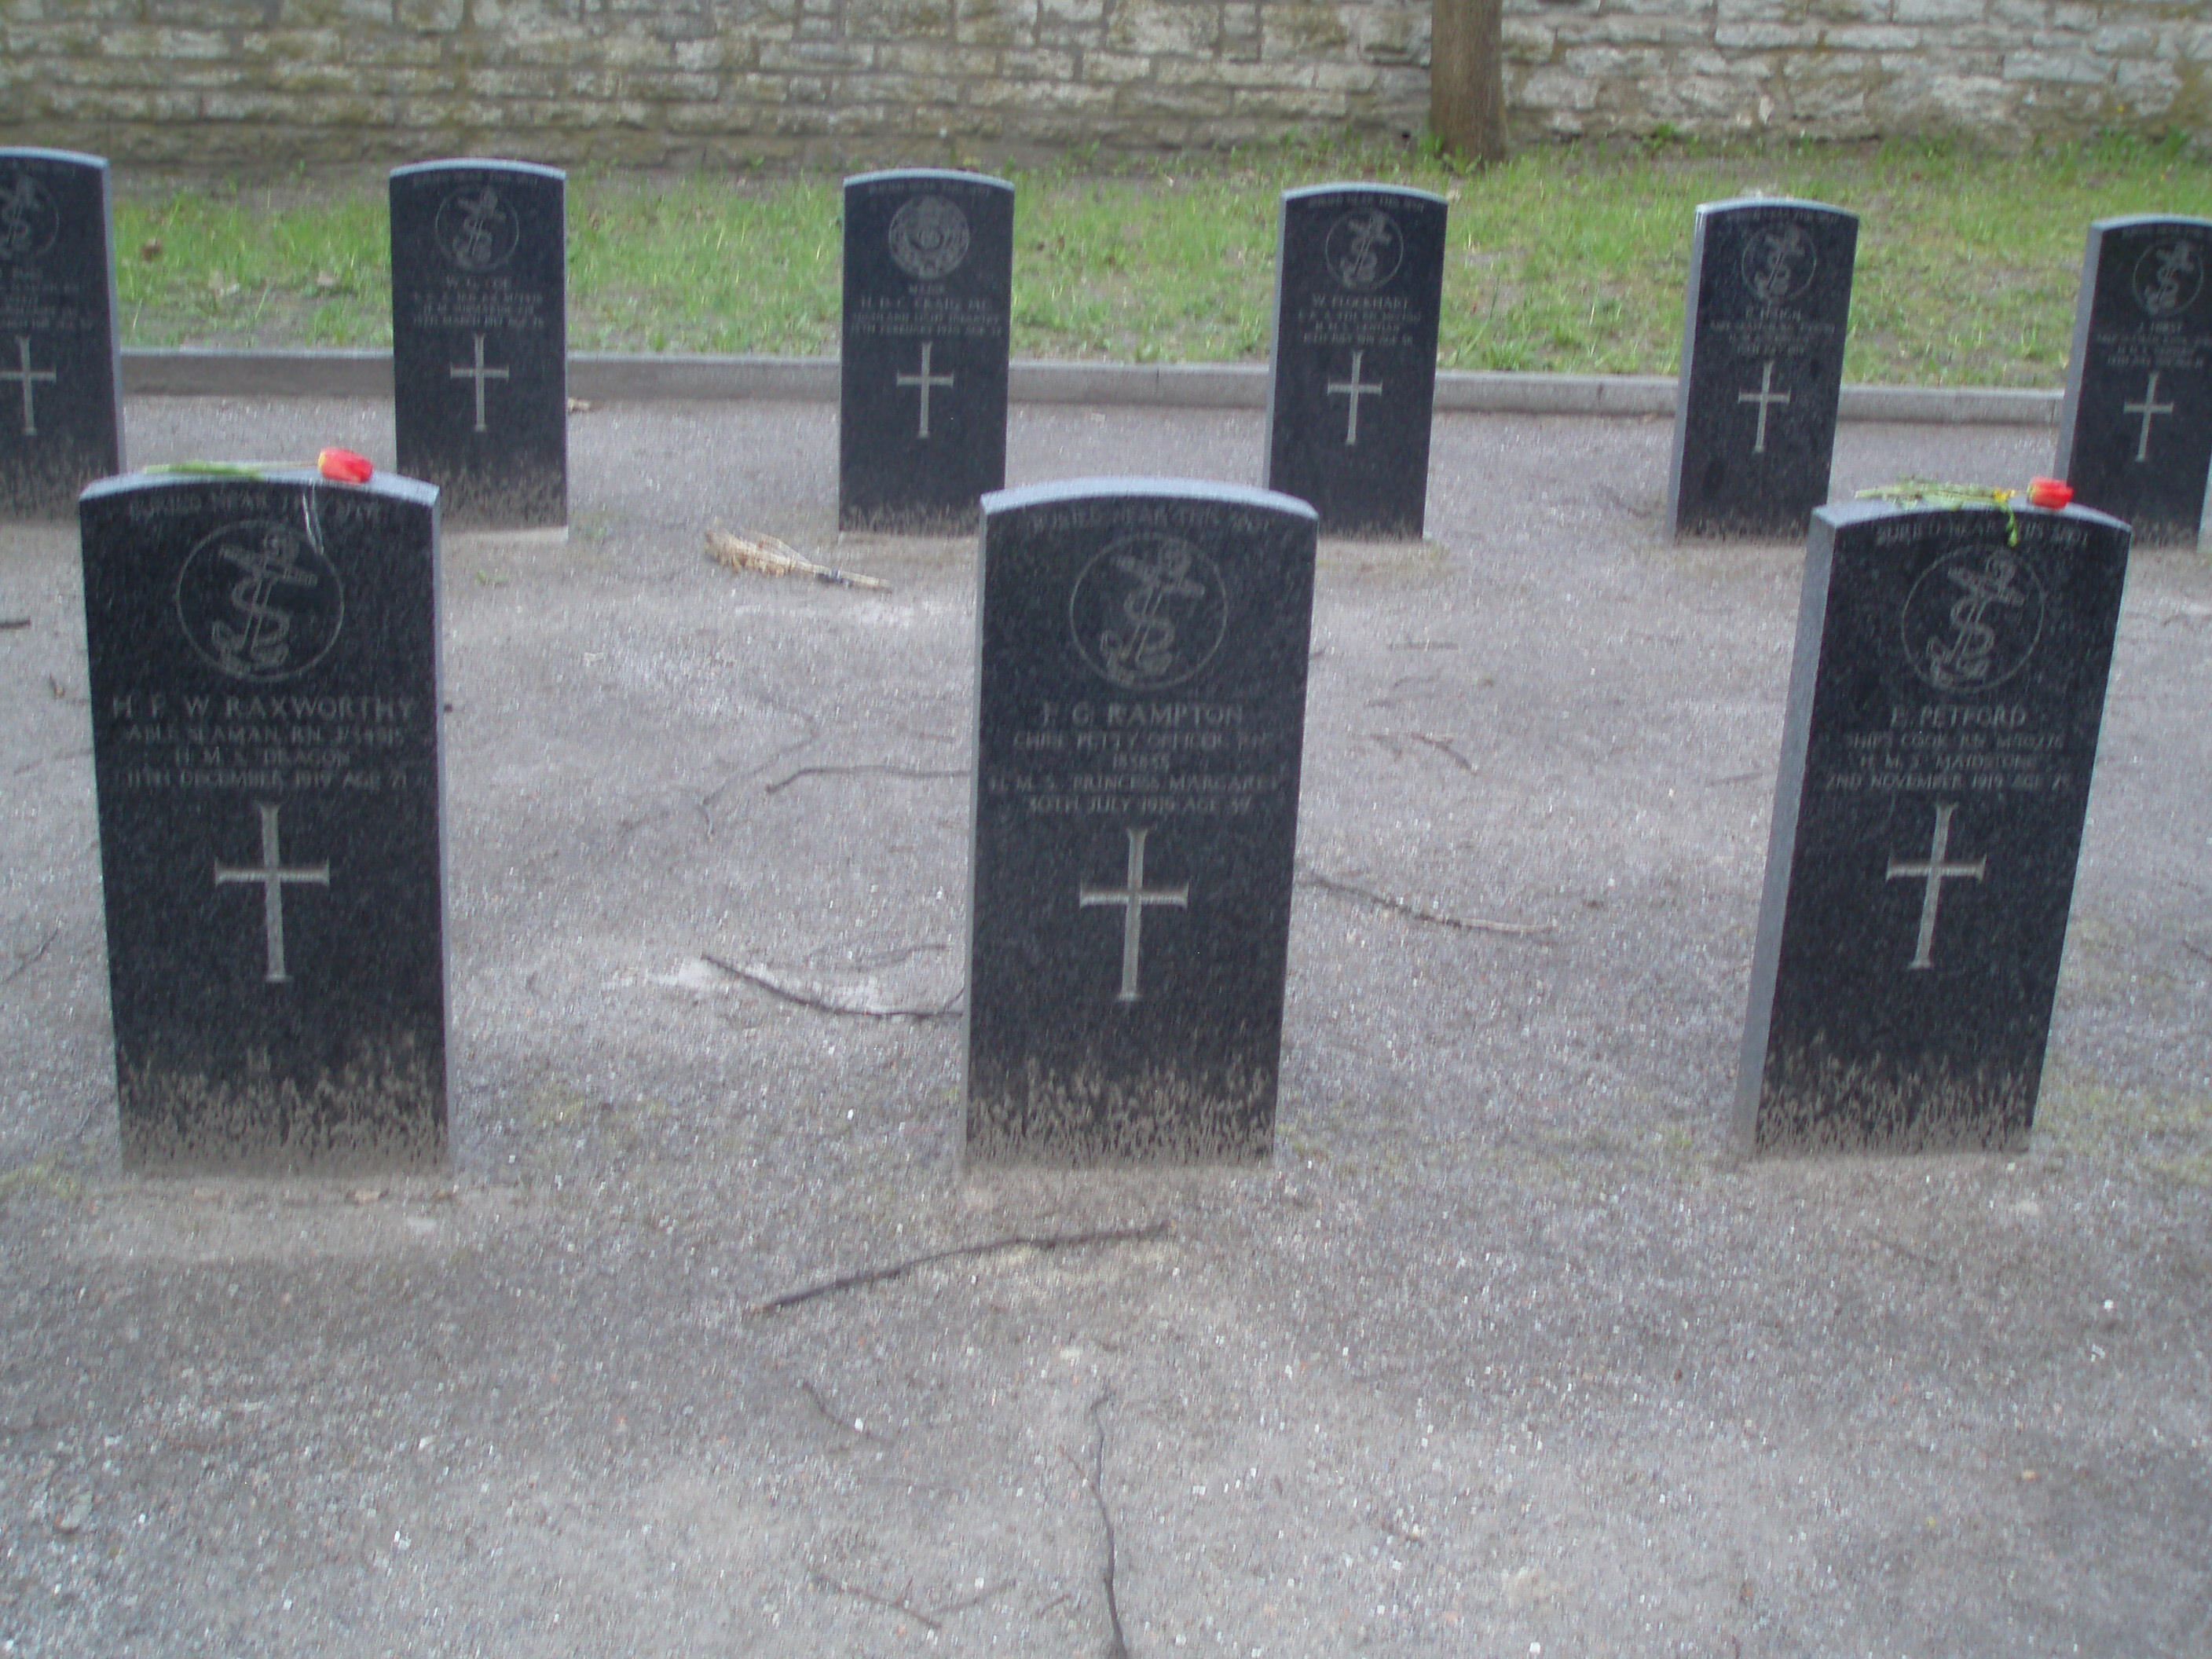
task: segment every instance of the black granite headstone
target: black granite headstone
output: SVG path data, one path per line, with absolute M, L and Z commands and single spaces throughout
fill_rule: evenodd
M 302 471 L 258 479 L 131 476 L 97 483 L 82 496 L 81 519 L 100 847 L 124 1156 L 131 1166 L 333 1170 L 430 1164 L 444 1158 L 447 1116 L 436 492 L 416 481 L 382 477 L 362 488 L 325 483 Z
M 448 528 L 556 529 L 567 525 L 567 347 L 565 325 L 565 174 L 556 169 L 516 162 L 461 159 L 397 168 L 390 176 L 395 422 L 398 471 L 437 484 Z
M 1290 918 L 1316 535 L 1313 509 L 1281 494 L 1173 480 L 1123 478 L 1069 482 L 996 494 L 983 501 L 976 784 L 970 910 L 967 1150 L 970 1160 L 1080 1165 L 1117 1161 L 1175 1163 L 1264 1159 L 1272 1146 Z
M 2129 521 L 2139 544 L 2195 544 L 2199 537 L 2212 462 L 2212 221 L 2143 216 L 2098 221 L 2091 228 L 2081 285 L 2055 469 L 2075 489 L 2077 501 Z
M 1266 485 L 1313 504 L 1324 534 L 1419 538 L 1424 524 L 1447 213 L 1444 198 L 1417 189 L 1339 184 L 1287 191 L 1281 200 L 1267 443 Z
M 1816 511 L 1811 531 L 1738 1087 L 1737 1131 L 1748 1151 L 1804 1152 L 2020 1148 L 2026 1144 L 2037 1099 L 2130 544 L 2128 527 L 2099 513 L 2020 510 L 2013 520 L 1996 509 L 1923 510 L 1861 503 Z
M 1856 250 L 1857 217 L 1841 210 L 1801 200 L 1750 198 L 1700 205 L 1696 213 L 1668 489 L 1668 532 L 1674 537 L 1740 535 L 1794 538 L 1803 533 L 1812 510 L 1827 502 Z
M 915 168 L 854 176 L 845 184 L 840 426 L 840 527 L 927 534 L 974 528 L 980 497 L 1005 483 L 1014 187 L 1002 180 L 963 173 Z
M 121 471 L 123 449 L 119 363 L 108 163 L 101 158 L 60 151 L 0 149 L 0 519 L 66 518 L 86 484 Z

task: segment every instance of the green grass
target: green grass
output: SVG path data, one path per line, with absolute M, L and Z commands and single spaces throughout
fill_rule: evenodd
M 1448 368 L 1669 374 L 1676 367 L 1691 216 L 1697 203 L 1755 191 L 1807 197 L 1854 209 L 1863 218 L 1846 378 L 1878 383 L 2056 386 L 2063 380 L 2082 240 L 2091 219 L 2147 210 L 2212 217 L 2212 160 L 2125 140 L 2015 156 L 1930 145 L 1589 147 L 1532 150 L 1488 173 L 1462 173 L 1418 153 L 1296 146 L 1100 171 L 1093 160 L 1018 174 L 1013 328 L 1016 356 L 1126 361 L 1259 361 L 1267 351 L 1277 197 L 1284 188 L 1349 177 L 1438 190 L 1453 202 L 1439 358 Z M 836 350 L 838 307 L 838 181 L 830 176 L 692 176 L 672 180 L 581 175 L 571 179 L 569 337 L 575 349 L 813 354 Z M 347 187 L 126 191 L 116 210 L 125 341 L 133 345 L 379 345 L 389 341 L 386 213 L 380 179 Z

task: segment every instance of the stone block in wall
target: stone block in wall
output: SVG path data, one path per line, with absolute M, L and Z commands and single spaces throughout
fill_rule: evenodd
M 1237 62 L 1251 62 L 1259 59 L 1262 45 L 1261 6 L 1256 3 L 1231 3 L 1223 5 L 1218 50 L 1224 58 Z
M 1278 86 L 1271 88 L 1241 91 L 1235 94 L 1234 112 L 1255 120 L 1277 120 L 1300 123 L 1333 121 L 1341 118 L 1346 112 L 1346 100 L 1340 94 Z
M 1348 44 L 1349 35 L 1337 10 L 1329 6 L 1273 0 L 1262 12 L 1262 58 L 1270 61 L 1322 61 L 1340 52 Z
M 1556 32 L 1562 48 L 1595 45 L 1633 46 L 1675 46 L 1707 43 L 1711 37 L 1694 18 L 1656 15 L 1610 15 L 1560 23 Z
M 1919 37 L 1914 31 L 1884 26 L 1866 26 L 1835 28 L 1827 32 L 1823 43 L 1832 50 L 1866 52 L 1910 52 L 1920 46 Z
M 955 0 L 953 30 L 955 38 L 962 44 L 1007 47 L 1029 45 L 1035 40 L 1038 13 L 1037 0 Z
M 1105 33 L 1106 43 L 1117 52 L 1148 55 L 1211 55 L 1219 37 L 1220 13 L 1212 7 L 1189 3 L 1189 0 L 1124 0 L 1115 9 Z
M 939 40 L 949 43 L 954 40 L 954 0 L 843 0 L 843 38 L 849 42 L 889 43 L 908 40 Z
M 1653 118 L 1681 126 L 1708 130 L 1732 125 L 1747 127 L 1756 125 L 1756 91 L 1741 81 L 1729 76 L 1676 74 L 1650 93 L 1647 107 Z
M 1115 97 L 1115 108 L 1122 114 L 1141 116 L 1157 115 L 1192 118 L 1215 118 L 1231 113 L 1234 94 L 1226 87 L 1170 86 L 1154 82 L 1139 82 L 1118 89 Z
M 461 27 L 465 11 L 465 0 L 393 0 L 391 9 L 392 19 L 398 28 L 448 34 Z
M 2013 82 L 2043 82 L 2079 86 L 2103 86 L 2109 78 L 2104 65 L 2087 53 L 2044 51 L 2016 52 L 2006 55 L 2002 71 L 2004 78 Z
M 2130 109 L 2137 114 L 2154 117 L 2166 113 L 2175 103 L 2184 86 L 2181 76 L 2172 64 L 2158 61 L 2122 63 L 2116 66 L 2116 88 L 2126 100 Z
M 799 40 L 763 46 L 759 61 L 763 71 L 779 71 L 822 73 L 868 69 L 874 64 L 876 48 L 871 46 L 829 41 Z
M 1986 17 L 1987 0 L 1893 0 L 1892 16 L 1896 23 L 1912 26 L 1978 22 Z
M 1502 50 L 1506 60 L 1534 64 L 1548 60 L 1552 54 L 1556 37 L 1555 29 L 1539 20 L 1507 16 L 1502 22 Z
M 848 77 L 841 87 L 845 100 L 890 107 L 904 106 L 918 109 L 938 106 L 956 106 L 972 83 L 948 77 L 872 72 Z
M 2087 42 L 2093 51 L 2107 58 L 2150 57 L 2159 44 L 2159 32 L 2146 27 L 2109 26 L 2094 29 Z
M 948 79 L 1000 73 L 1005 55 L 994 48 L 922 41 L 872 46 L 872 66 L 880 70 Z
M 1712 39 L 1717 46 L 1731 51 L 1758 52 L 1805 49 L 1819 46 L 1822 33 L 1817 26 L 1801 23 L 1758 21 L 1721 25 L 1715 29 Z
M 1539 110 L 1589 112 L 1595 106 L 1596 86 L 1591 79 L 1556 67 L 1535 70 L 1520 83 L 1516 101 Z
M 1430 48 L 1430 15 L 1427 10 L 1401 7 L 1367 7 L 1355 13 L 1350 33 L 1352 46 L 1364 61 L 1377 64 L 1426 64 Z
M 1126 84 L 1146 79 L 1153 72 L 1151 60 L 1139 57 L 1101 52 L 1091 52 L 1084 54 L 1082 61 L 1084 78 L 1088 82 L 1109 86 Z
M 1000 73 L 1017 83 L 1072 82 L 1076 79 L 1078 59 L 1073 52 L 1036 48 L 1003 51 L 1000 55 Z

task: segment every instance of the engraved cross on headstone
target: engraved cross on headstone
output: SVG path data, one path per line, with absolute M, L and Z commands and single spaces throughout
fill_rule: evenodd
M 2142 401 L 2124 403 L 2123 409 L 2124 413 L 2139 414 L 2142 416 L 2136 461 L 2143 462 L 2148 460 L 2148 447 L 2153 420 L 2158 416 L 2175 412 L 2172 404 L 2158 402 L 2158 390 L 2160 371 L 2150 371 L 2148 386 Z
M 474 430 L 480 433 L 486 432 L 485 382 L 489 380 L 507 380 L 511 373 L 507 368 L 488 368 L 485 365 L 485 335 L 478 331 L 472 335 L 474 351 L 474 366 L 450 366 L 449 378 L 474 381 Z
M 1080 907 L 1115 904 L 1125 907 L 1121 981 L 1117 1002 L 1138 1001 L 1142 909 L 1146 904 L 1188 908 L 1188 885 L 1148 890 L 1144 887 L 1146 845 L 1150 828 L 1129 828 L 1126 888 L 1119 890 L 1085 884 L 1079 889 Z
M 1770 358 L 1765 362 L 1761 386 L 1757 392 L 1743 391 L 1738 393 L 1738 404 L 1754 403 L 1759 405 L 1753 453 L 1763 454 L 1765 451 L 1770 406 L 1776 404 L 1787 404 L 1791 402 L 1791 394 L 1788 392 L 1774 393 L 1771 384 L 1776 360 Z
M 1936 927 L 1942 882 L 1948 878 L 1984 879 L 1987 860 L 1978 860 L 1971 863 L 1946 862 L 1952 818 L 1956 808 L 1955 804 L 1939 804 L 1929 858 L 1924 861 L 1901 861 L 1892 858 L 1887 866 L 1887 878 L 1919 878 L 1924 881 L 1923 898 L 1918 928 L 1916 953 L 1908 968 L 1917 969 L 1932 968 L 1932 949 Z
M 278 805 L 260 802 L 262 865 L 243 867 L 215 866 L 214 879 L 216 884 L 257 883 L 264 887 L 266 961 L 265 982 L 288 983 L 283 933 L 283 887 L 288 882 L 329 886 L 329 864 L 308 867 L 284 867 L 279 853 Z
M 932 388 L 935 386 L 951 387 L 956 383 L 954 375 L 934 376 L 931 374 L 933 343 L 926 341 L 921 344 L 921 367 L 917 375 L 895 374 L 895 385 L 899 387 L 915 386 L 920 389 L 918 440 L 927 440 L 930 435 L 929 416 Z
M 1361 377 L 1364 350 L 1354 349 L 1352 354 L 1352 364 L 1348 380 L 1328 383 L 1326 387 L 1327 395 L 1347 395 L 1349 404 L 1346 447 L 1357 447 L 1360 398 L 1365 395 L 1380 395 L 1383 390 L 1382 382 L 1362 383 Z
M 27 336 L 17 336 L 20 368 L 0 371 L 0 380 L 12 380 L 21 383 L 23 434 L 28 436 L 37 436 L 33 398 L 33 383 L 37 381 L 57 382 L 57 374 L 55 370 L 33 371 L 31 362 L 31 338 Z

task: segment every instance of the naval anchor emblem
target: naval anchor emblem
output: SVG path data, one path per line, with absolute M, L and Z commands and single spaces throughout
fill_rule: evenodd
M 2027 664 L 2038 644 L 2044 619 L 2045 593 L 2032 564 L 2008 548 L 1998 546 L 1956 550 L 1934 564 L 1915 582 L 1904 607 L 1902 628 L 1908 659 L 1921 679 L 1941 691 L 1977 692 L 1990 690 L 2009 679 Z
M 343 621 L 343 586 L 334 565 L 297 532 L 273 520 L 253 520 L 228 526 L 203 539 L 187 557 L 177 580 L 176 612 L 194 651 L 211 666 L 237 679 L 264 684 L 291 678 L 316 665 L 335 644 Z
M 924 195 L 907 201 L 895 211 L 889 230 L 889 249 L 896 265 L 917 280 L 934 280 L 947 276 L 963 263 L 970 246 L 970 230 L 965 216 L 955 203 L 941 196 Z
M 1225 590 L 1213 562 L 1194 545 L 1170 534 L 1142 532 L 1110 543 L 1093 558 L 1075 583 L 1069 604 L 1073 640 L 1086 665 L 1114 684 L 1136 690 L 1158 689 L 1178 684 L 1202 669 L 1221 646 L 1226 619 Z
M 495 186 L 488 183 L 459 190 L 447 196 L 437 210 L 433 230 L 440 248 L 459 270 L 472 273 L 487 272 L 503 265 L 513 254 L 520 240 L 520 217 L 501 196 Z
M 19 170 L 0 185 L 0 262 L 35 258 L 46 252 L 57 239 L 59 227 L 59 210 L 52 195 L 36 177 Z
M 2201 246 L 2188 238 L 2176 238 L 2155 242 L 2138 258 L 2132 276 L 2133 293 L 2144 311 L 2154 319 L 2185 313 L 2195 302 L 2203 288 L 2206 259 Z
M 1778 305 L 1798 297 L 1810 287 L 1818 264 L 1817 250 L 1811 236 L 1802 226 L 1784 222 L 1757 229 L 1747 237 L 1740 262 L 1743 281 L 1759 303 Z
M 1347 214 L 1339 218 L 1331 228 L 1325 241 L 1324 259 L 1329 270 L 1342 287 L 1357 292 L 1375 289 L 1391 281 L 1402 264 L 1404 239 L 1395 220 L 1379 210 Z

